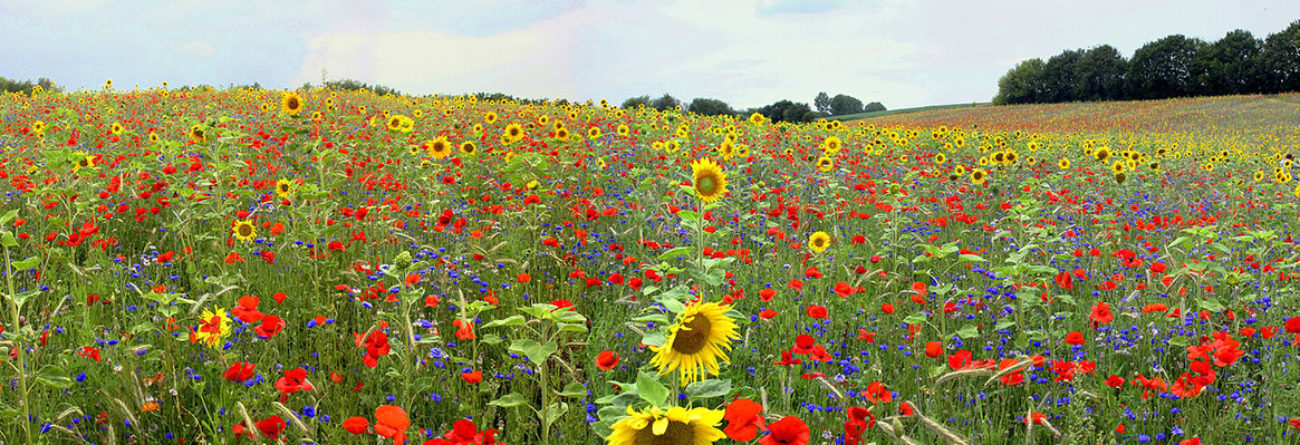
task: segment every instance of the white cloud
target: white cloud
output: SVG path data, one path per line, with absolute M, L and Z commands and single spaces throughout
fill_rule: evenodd
M 182 55 L 182 57 L 196 57 L 203 58 L 210 57 L 216 54 L 217 50 L 210 42 L 199 40 L 191 40 L 173 45 L 174 50 Z

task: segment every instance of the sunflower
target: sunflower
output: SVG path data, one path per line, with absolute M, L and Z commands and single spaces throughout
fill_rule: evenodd
M 505 132 L 505 136 L 512 141 L 517 141 L 521 140 L 524 136 L 524 132 L 522 127 L 518 124 L 511 124 L 506 127 Z
M 194 125 L 191 129 L 189 133 L 190 140 L 195 144 L 204 143 L 207 141 L 206 136 L 206 132 L 204 128 L 198 125 Z
M 1126 179 L 1127 178 L 1126 174 L 1122 173 L 1118 173 L 1114 175 L 1114 176 L 1116 183 L 1123 183 Z
M 275 190 L 276 194 L 285 199 L 291 197 L 294 191 L 294 183 L 287 179 L 279 179 L 275 185 Z
M 725 159 L 730 159 L 735 156 L 735 149 L 734 142 L 729 139 L 725 139 L 720 145 L 718 149 L 721 156 Z
M 985 170 L 977 168 L 972 172 L 970 176 L 972 183 L 978 185 L 982 185 L 986 183 L 987 177 L 987 173 Z
M 220 342 L 230 331 L 231 319 L 224 309 L 218 308 L 214 311 L 205 309 L 201 314 L 200 324 L 197 328 L 194 334 L 195 341 L 201 341 L 213 347 L 217 347 Z
M 1100 162 L 1105 162 L 1110 156 L 1110 151 L 1108 147 L 1102 147 L 1094 151 L 1093 155 L 1096 160 Z
M 241 220 L 236 222 L 232 230 L 233 236 L 240 241 L 247 242 L 251 241 L 256 235 L 256 230 L 254 225 L 251 221 L 245 220 Z
M 1264 177 L 1264 171 L 1260 170 L 1254 173 L 1254 179 L 1257 183 L 1258 182 L 1262 181 Z
M 110 130 L 113 135 L 121 135 L 125 129 L 119 122 L 115 122 L 111 125 Z
M 44 133 L 46 129 L 46 122 L 37 120 L 33 123 L 31 127 L 31 131 L 35 133 Z
M 438 139 L 426 141 L 424 148 L 434 160 L 440 160 L 445 158 L 450 155 L 452 148 L 451 143 L 444 137 L 436 138 Z
M 819 231 L 812 234 L 808 243 L 810 249 L 816 253 L 820 253 L 826 250 L 830 245 L 830 236 L 825 232 Z
M 727 178 L 726 174 L 722 171 L 720 166 L 707 157 L 691 163 L 693 182 L 693 187 L 697 195 L 707 203 L 711 203 L 717 200 L 726 193 Z
M 156 144 L 160 142 L 160 137 L 154 132 L 150 132 L 149 136 L 148 137 L 148 141 L 152 144 Z
M 78 160 L 74 165 L 72 171 L 74 173 L 78 172 L 80 169 L 85 168 L 92 167 L 94 164 L 94 158 L 88 154 L 84 152 L 79 152 L 75 153 L 80 156 Z
M 1067 158 L 1062 158 L 1057 164 L 1058 167 L 1062 170 L 1068 170 L 1070 167 L 1070 160 Z
M 556 130 L 555 135 L 556 139 L 563 141 L 567 141 L 570 135 L 568 129 L 564 128 L 560 128 Z
M 616 130 L 618 135 L 622 137 L 626 137 L 629 135 L 630 131 L 629 127 L 623 124 L 619 124 Z
M 658 368 L 660 376 L 676 370 L 680 372 L 681 383 L 685 385 L 704 378 L 706 373 L 717 375 L 719 371 L 718 359 L 730 363 L 726 353 L 732 348 L 728 341 L 739 339 L 738 327 L 732 319 L 725 314 L 731 307 L 715 303 L 700 303 L 689 307 L 679 314 L 676 323 L 669 328 L 669 335 L 662 347 L 651 347 L 655 354 L 650 363 Z
M 1123 173 L 1126 169 L 1126 164 L 1121 161 L 1117 161 L 1112 164 L 1111 170 L 1115 174 L 1119 174 Z
M 386 127 L 391 131 L 400 131 L 403 126 L 403 116 L 399 115 L 391 115 L 387 120 Z
M 498 117 L 497 113 L 493 112 L 489 112 L 484 115 L 484 120 L 488 125 L 493 124 L 497 121 Z
M 829 172 L 833 169 L 835 164 L 833 159 L 827 156 L 821 156 L 817 161 L 817 167 L 820 171 L 825 172 Z
M 303 107 L 303 104 L 301 99 L 295 91 L 287 94 L 283 95 L 281 103 L 281 110 L 282 114 L 293 115 L 298 115 L 301 111 Z
M 724 419 L 725 411 L 703 408 L 692 408 L 674 407 L 664 410 L 655 406 L 644 411 L 636 411 L 630 405 L 627 409 L 628 416 L 610 426 L 612 432 L 607 439 L 608 445 L 639 445 L 643 444 L 682 445 L 709 445 L 726 438 L 726 434 L 715 427 Z
M 600 128 L 595 126 L 588 128 L 587 134 L 589 139 L 596 139 L 600 138 L 602 134 Z
M 751 124 L 758 125 L 762 124 L 765 120 L 765 116 L 756 112 L 751 114 L 748 120 Z
M 665 151 L 669 154 L 675 154 L 679 150 L 681 145 L 680 142 L 674 140 L 667 143 L 665 147 Z
M 477 149 L 476 144 L 472 141 L 466 141 L 463 142 L 459 145 L 459 149 L 462 154 L 468 155 L 472 155 L 476 153 Z
M 934 160 L 934 161 L 936 165 L 941 165 L 945 164 L 947 159 L 945 155 L 941 153 L 935 155 Z
M 842 147 L 842 143 L 841 139 L 835 136 L 827 137 L 823 142 L 823 147 L 825 152 L 829 154 L 835 154 L 839 152 Z

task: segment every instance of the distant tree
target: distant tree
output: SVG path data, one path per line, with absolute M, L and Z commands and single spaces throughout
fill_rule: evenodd
M 864 107 L 864 112 L 879 112 L 886 111 L 886 107 L 879 102 L 871 102 Z
M 1111 100 L 1121 100 L 1124 96 L 1124 79 L 1127 62 L 1117 49 L 1109 45 L 1102 45 L 1083 52 L 1082 57 L 1075 63 L 1074 70 L 1075 83 L 1073 94 L 1075 100 L 1088 101 Z
M 1044 82 L 1045 90 L 1039 102 L 1066 102 L 1079 100 L 1076 95 L 1077 86 L 1080 82 L 1076 74 L 1076 69 L 1079 62 L 1083 57 L 1083 52 L 1079 50 L 1067 50 L 1047 60 L 1044 73 Z
M 1031 103 L 1043 101 L 1045 86 L 1045 77 L 1046 63 L 1038 58 L 1032 58 L 1021 62 L 1006 73 L 998 82 L 999 90 L 993 101 L 996 104 L 1014 104 Z
M 625 100 L 620 106 L 624 109 L 632 109 L 640 106 L 651 107 L 651 101 L 649 95 L 644 96 L 632 97 Z
M 667 93 L 664 94 L 664 95 L 650 102 L 650 106 L 660 111 L 666 111 L 674 109 L 682 104 L 680 101 Z
M 826 92 L 819 92 L 814 101 L 814 107 L 819 114 L 826 115 L 832 115 L 832 110 L 831 99 Z
M 62 92 L 63 88 L 55 85 L 49 78 L 41 77 L 35 82 L 28 80 L 19 80 L 0 77 L 0 92 L 9 93 L 14 93 L 19 92 L 30 95 L 38 85 L 44 92 Z
M 1171 35 L 1156 41 L 1148 43 L 1136 51 L 1129 64 L 1126 79 L 1127 97 L 1135 99 L 1153 99 L 1194 95 L 1198 90 L 1196 82 L 1201 70 L 1197 60 L 1199 52 L 1207 45 L 1204 41 L 1179 35 Z
M 733 115 L 737 113 L 725 102 L 717 99 L 705 98 L 697 98 L 692 100 L 687 108 L 690 112 L 702 115 Z
M 839 94 L 831 99 L 831 108 L 830 115 L 837 116 L 860 113 L 863 109 L 863 104 L 859 99 L 843 94 Z
M 1238 29 L 1228 33 L 1225 37 L 1205 47 L 1198 55 L 1198 65 L 1203 75 L 1198 80 L 1199 94 L 1212 95 L 1255 93 L 1261 90 L 1261 83 L 1259 65 L 1263 42 L 1256 38 L 1248 31 Z
M 1300 19 L 1289 25 L 1285 30 L 1269 35 L 1265 40 L 1259 59 L 1259 66 L 1260 82 L 1263 86 L 1262 92 L 1274 93 L 1288 91 L 1300 91 Z
M 756 111 L 775 122 L 791 122 L 796 123 L 811 122 L 819 116 L 805 103 L 797 103 L 787 100 L 782 100 L 772 104 L 760 108 Z

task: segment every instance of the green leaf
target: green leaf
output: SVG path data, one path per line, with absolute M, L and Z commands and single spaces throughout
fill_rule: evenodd
M 18 244 L 12 232 L 5 230 L 0 232 L 0 245 L 10 248 L 17 247 Z
M 526 319 L 520 315 L 515 315 L 502 319 L 494 320 L 483 325 L 482 328 L 488 328 L 502 326 L 522 326 L 526 324 Z
M 969 339 L 979 337 L 979 332 L 977 327 L 970 324 L 966 324 L 959 329 L 956 333 L 959 336 L 964 339 Z
M 688 221 L 695 221 L 700 219 L 700 214 L 696 212 L 687 210 L 679 210 L 677 214 L 681 219 Z
M 531 339 L 516 339 L 511 344 L 509 348 L 510 352 L 523 355 L 529 359 L 534 364 L 543 364 L 547 358 L 558 350 L 558 345 L 553 342 L 548 342 L 543 344 Z
M 659 330 L 655 330 L 647 333 L 642 337 L 641 343 L 648 346 L 661 347 L 666 342 L 667 338 L 663 332 Z
M 524 405 L 528 403 L 522 396 L 517 393 L 512 392 L 488 403 L 488 405 L 502 407 L 506 408 L 520 406 Z
M 703 399 L 724 396 L 731 392 L 732 386 L 730 380 L 718 379 L 710 379 L 692 383 L 686 387 L 685 392 L 691 399 Z
M 1198 301 L 1198 305 L 1201 309 L 1216 313 L 1224 311 L 1226 309 L 1214 296 L 1209 298 Z
M 570 382 L 557 394 L 563 397 L 580 398 L 587 396 L 587 390 L 585 386 L 577 382 Z
M 1016 326 L 1015 320 L 1000 320 L 995 326 L 995 330 L 1005 330 L 1010 328 Z
M 72 379 L 68 377 L 63 369 L 55 366 L 48 366 L 40 370 L 36 377 L 37 381 L 48 386 L 60 389 L 65 389 L 72 386 Z
M 19 209 L 12 209 L 4 214 L 3 216 L 0 216 L 0 226 L 7 226 L 17 218 L 18 213 Z
M 927 315 L 923 312 L 917 312 L 906 317 L 902 322 L 912 325 L 919 325 L 927 320 Z
M 982 257 L 978 255 L 972 254 L 959 254 L 959 260 L 962 261 L 984 262 L 988 261 Z
M 40 257 L 29 257 L 23 260 L 12 262 L 11 265 L 15 271 L 24 271 L 32 269 L 36 267 L 40 262 Z
M 542 420 L 548 427 L 552 424 L 568 411 L 569 407 L 568 403 L 558 402 L 559 403 L 554 403 L 545 409 L 542 415 Z
M 680 257 L 689 255 L 693 249 L 692 247 L 683 246 L 671 249 L 660 254 L 658 257 L 659 260 L 667 260 L 674 259 Z
M 687 309 L 686 308 L 685 304 L 665 294 L 655 300 L 666 308 L 673 313 L 680 313 Z
M 636 385 L 637 391 L 641 398 L 651 404 L 652 406 L 661 407 L 665 406 L 669 396 L 669 389 L 660 382 L 658 378 L 647 373 L 641 372 L 638 376 Z

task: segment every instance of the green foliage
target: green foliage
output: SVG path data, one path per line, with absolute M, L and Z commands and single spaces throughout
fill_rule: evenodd
M 664 95 L 650 102 L 650 106 L 660 111 L 667 111 L 674 110 L 681 105 L 681 101 L 666 93 Z
M 831 111 L 832 115 L 843 115 L 863 112 L 863 104 L 859 99 L 843 94 L 839 94 L 830 100 Z
M 817 114 L 805 103 L 797 103 L 787 100 L 782 100 L 773 104 L 762 107 L 755 111 L 775 122 L 786 122 L 799 123 L 810 122 L 817 118 Z
M 626 109 L 633 109 L 639 107 L 651 107 L 651 99 L 647 94 L 642 96 L 632 97 L 625 100 L 621 103 L 621 108 Z
M 735 115 L 736 111 L 729 105 L 725 102 L 721 100 L 709 98 L 694 98 L 686 109 L 690 112 L 705 116 L 724 115 Z
M 10 79 L 0 76 L 0 92 L 11 93 L 19 92 L 30 95 L 37 86 L 47 92 L 62 92 L 63 88 L 54 84 L 52 80 L 42 77 L 35 82 L 28 80 L 22 80 Z

